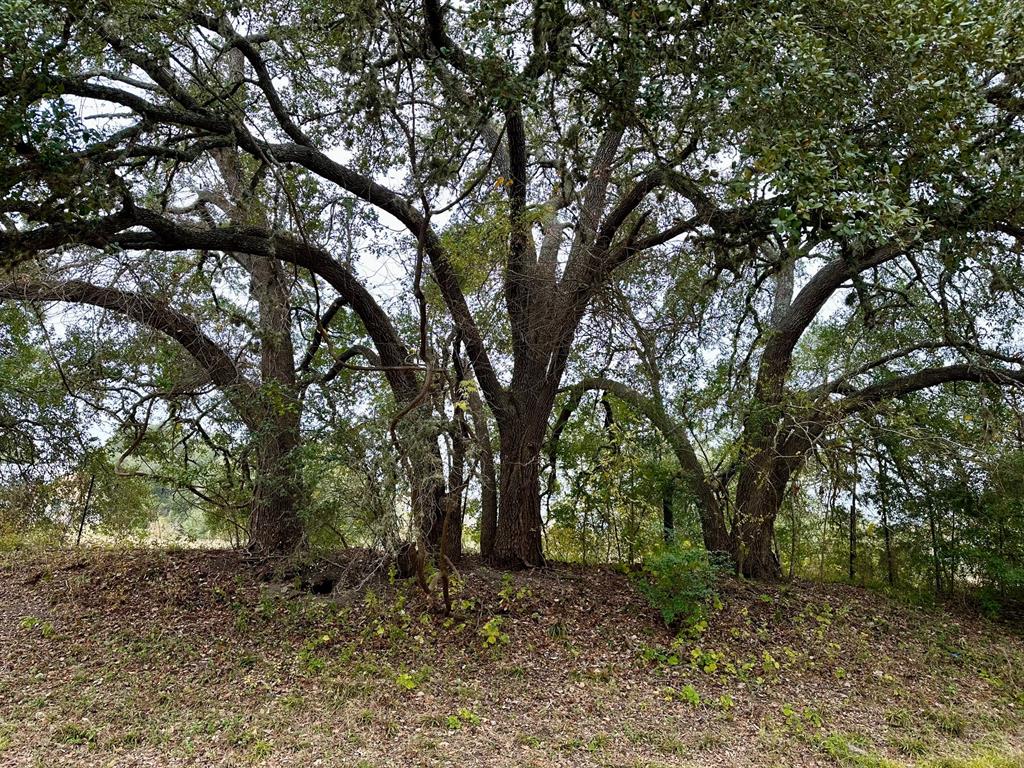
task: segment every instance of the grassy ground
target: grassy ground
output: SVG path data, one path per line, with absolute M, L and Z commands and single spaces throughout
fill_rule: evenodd
M 562 566 L 510 576 L 471 564 L 464 569 L 449 619 L 412 584 L 395 584 L 353 562 L 331 596 L 314 596 L 266 577 L 234 553 L 221 551 L 88 551 L 0 556 L 0 765 L 9 766 L 742 766 L 919 766 L 959 768 L 1024 768 L 1024 641 L 1010 630 L 975 618 L 917 610 L 853 588 L 801 584 L 778 587 L 728 582 L 709 622 L 678 638 L 663 628 L 621 574 L 605 569 Z

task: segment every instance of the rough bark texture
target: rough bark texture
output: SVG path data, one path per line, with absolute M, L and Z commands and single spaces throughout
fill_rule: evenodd
M 257 438 L 260 444 L 257 450 L 256 482 L 252 500 L 249 528 L 249 550 L 260 556 L 289 554 L 299 546 L 303 537 L 303 527 L 299 511 L 304 501 L 304 492 L 291 458 L 299 443 L 297 419 L 294 427 L 284 430 L 272 429 Z
M 250 274 L 249 290 L 258 307 L 258 330 L 261 382 L 258 400 L 258 419 L 249 426 L 256 444 L 256 477 L 249 522 L 249 549 L 259 555 L 288 555 L 300 547 L 305 539 L 301 512 L 307 499 L 301 469 L 295 465 L 295 452 L 300 444 L 301 401 L 297 384 L 294 344 L 292 338 L 290 285 L 282 263 L 278 259 L 261 258 L 242 251 L 232 255 Z M 243 225 L 255 220 L 265 227 L 268 222 L 263 208 L 253 200 L 236 151 L 222 150 L 213 153 L 231 201 L 226 210 L 234 224 Z M 230 65 L 239 80 L 244 70 L 239 51 L 232 51 Z
M 780 511 L 790 473 L 785 462 L 765 452 L 751 459 L 740 475 L 737 488 L 737 499 L 732 539 L 731 554 L 738 572 L 746 577 L 769 580 L 779 579 L 782 575 L 781 565 L 772 547 L 775 521 Z
M 432 417 L 433 413 L 429 405 L 420 405 L 402 417 L 395 426 L 395 436 L 407 470 L 410 487 L 410 499 L 413 518 L 414 534 L 422 546 L 424 557 L 435 557 L 440 550 L 447 505 L 443 460 L 437 441 L 436 426 Z M 404 389 L 395 392 L 397 400 L 400 391 L 404 396 Z
M 259 332 L 261 356 L 261 422 L 255 426 L 255 438 L 257 442 L 257 476 L 250 519 L 250 549 L 261 554 L 289 554 L 301 546 L 303 535 L 301 512 L 306 500 L 300 468 L 294 465 L 294 452 L 300 445 L 300 403 L 297 390 L 287 280 L 280 262 L 267 259 L 245 259 L 251 274 L 251 291 L 259 306 Z
M 442 537 L 442 554 L 453 563 L 458 563 L 462 557 L 462 540 L 464 509 L 464 492 L 467 484 L 466 469 L 466 461 L 467 445 L 472 438 L 463 409 L 456 408 L 454 415 L 454 430 L 445 502 L 446 506 Z
M 530 414 L 528 419 L 499 422 L 500 449 L 501 453 L 498 519 L 492 562 L 505 567 L 537 567 L 543 565 L 542 530 L 539 472 L 541 443 L 550 409 L 538 409 Z

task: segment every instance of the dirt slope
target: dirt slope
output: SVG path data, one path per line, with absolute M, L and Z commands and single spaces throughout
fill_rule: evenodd
M 461 573 L 450 618 L 411 584 L 394 584 L 379 571 L 367 576 L 365 555 L 337 562 L 345 574 L 330 596 L 316 596 L 275 580 L 231 552 L 186 550 L 0 555 L 0 765 L 7 766 L 803 766 L 926 766 L 1016 768 L 1024 767 L 1024 641 L 1010 630 L 976 618 L 917 610 L 860 590 L 838 586 L 722 584 L 721 603 L 706 624 L 677 638 L 662 627 L 622 574 L 606 569 L 563 566 L 509 576 L 470 564 Z

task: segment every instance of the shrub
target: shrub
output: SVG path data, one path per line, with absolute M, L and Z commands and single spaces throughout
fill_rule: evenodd
M 480 628 L 479 633 L 483 641 L 484 647 L 495 647 L 509 643 L 509 635 L 501 630 L 502 621 L 502 617 L 493 617 Z
M 723 571 L 723 564 L 704 550 L 685 544 L 664 547 L 646 559 L 641 568 L 634 576 L 635 587 L 661 615 L 667 626 L 674 627 L 686 622 L 698 621 L 702 618 L 708 605 L 716 596 L 715 584 Z

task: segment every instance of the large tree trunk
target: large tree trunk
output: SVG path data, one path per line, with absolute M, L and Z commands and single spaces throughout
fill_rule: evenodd
M 298 393 L 291 319 L 290 282 L 282 263 L 274 259 L 256 257 L 247 253 L 234 253 L 233 257 L 250 275 L 249 293 L 259 306 L 258 329 L 261 381 L 257 401 L 247 424 L 256 443 L 256 477 L 249 524 L 249 550 L 260 555 L 288 555 L 302 545 L 304 534 L 301 510 L 307 501 L 300 467 L 296 467 L 296 450 L 300 444 L 301 400 Z M 234 224 L 246 224 L 254 221 L 267 225 L 268 218 L 262 206 L 253 200 L 238 153 L 232 149 L 216 150 L 213 155 L 233 203 L 228 213 Z M 228 65 L 240 82 L 244 69 L 244 61 L 238 50 L 232 52 Z
M 298 419 L 294 419 L 294 423 L 279 429 L 269 423 L 263 427 L 264 434 L 258 435 L 256 479 L 252 501 L 249 528 L 249 549 L 255 554 L 263 556 L 291 554 L 302 544 L 303 526 L 300 511 L 306 499 L 300 473 L 294 465 L 294 452 L 299 443 Z
M 783 435 L 780 430 L 782 410 L 779 405 L 783 397 L 784 383 L 791 364 L 793 350 L 804 328 L 810 322 L 824 298 L 813 295 L 807 300 L 811 311 L 807 312 L 800 306 L 799 298 L 807 295 L 806 289 L 801 292 L 796 305 L 793 300 L 795 261 L 788 257 L 783 259 L 775 280 L 771 322 L 773 330 L 762 356 L 752 406 L 744 420 L 743 435 L 743 465 L 739 476 L 732 534 L 732 555 L 739 573 L 750 578 L 776 580 L 782 577 L 781 565 L 773 547 L 775 522 L 782 506 L 784 495 L 793 467 L 784 457 L 794 455 L 780 446 Z M 801 319 L 797 322 L 790 321 L 794 311 Z
M 411 500 L 414 518 L 419 528 L 419 534 L 426 547 L 428 552 L 435 554 L 440 550 L 447 508 L 446 491 L 442 475 L 442 462 L 435 444 L 427 446 L 416 446 L 414 450 L 425 451 L 428 456 L 412 459 L 410 466 Z
M 500 465 L 498 520 L 491 561 L 503 567 L 538 567 L 544 564 L 542 545 L 542 530 L 539 471 L 541 447 L 550 407 L 546 409 L 538 406 L 530 410 L 525 417 L 499 421 Z
M 737 489 L 736 513 L 733 532 L 731 553 L 739 573 L 745 577 L 768 580 L 779 580 L 782 575 L 781 565 L 773 548 L 775 521 L 780 511 L 791 471 L 786 461 L 768 451 L 763 451 L 752 456 L 740 474 Z
M 299 548 L 303 541 L 303 523 L 301 515 L 306 499 L 301 470 L 296 461 L 296 450 L 300 444 L 301 403 L 296 382 L 294 350 L 291 334 L 290 298 L 288 279 L 280 262 L 268 259 L 254 259 L 242 256 L 238 260 L 249 268 L 250 291 L 259 304 L 259 335 L 261 358 L 260 422 L 251 426 L 257 445 L 257 472 L 250 519 L 250 550 L 261 555 L 289 554 Z

